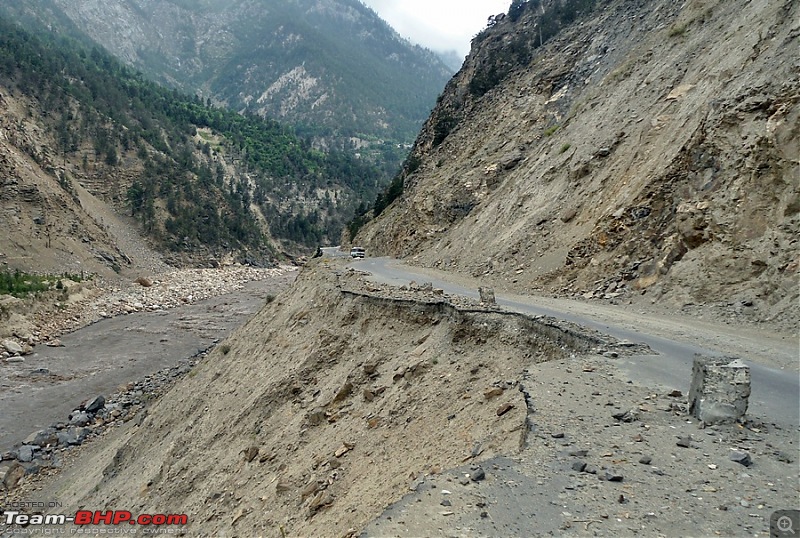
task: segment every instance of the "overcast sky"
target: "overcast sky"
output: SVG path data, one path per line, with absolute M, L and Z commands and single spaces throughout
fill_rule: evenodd
M 489 16 L 507 11 L 512 0 L 361 0 L 371 8 L 400 34 L 413 42 L 436 51 L 447 51 L 454 50 L 464 57 L 468 53 L 472 37 L 485 28 Z

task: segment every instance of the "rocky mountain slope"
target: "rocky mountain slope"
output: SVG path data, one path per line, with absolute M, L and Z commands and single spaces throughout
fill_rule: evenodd
M 414 263 L 470 274 L 524 292 L 539 291 L 615 300 L 648 300 L 691 309 L 696 305 L 714 304 L 721 316 L 764 321 L 792 330 L 797 328 L 800 219 L 800 3 L 783 0 L 734 1 L 692 0 L 682 3 L 654 0 L 606 2 L 515 2 L 515 16 L 502 16 L 476 38 L 464 67 L 451 81 L 426 124 L 400 177 L 402 194 L 355 239 L 377 253 L 405 257 Z
M 58 500 L 64 506 L 47 510 L 128 510 L 134 514 L 187 514 L 187 525 L 164 529 L 202 536 L 528 536 L 537 534 L 621 536 L 650 535 L 769 535 L 769 516 L 797 493 L 796 427 L 773 425 L 764 417 L 749 417 L 745 423 L 703 427 L 687 414 L 685 397 L 673 387 L 647 387 L 627 382 L 619 367 L 637 346 L 553 318 L 519 314 L 445 294 L 429 285 L 384 286 L 327 257 L 309 262 L 294 284 L 202 360 L 161 397 L 150 399 L 150 391 L 107 397 L 115 403 L 88 418 L 95 439 L 78 449 L 61 445 L 26 447 L 38 459 L 0 464 L 0 483 L 11 488 L 9 502 Z M 101 532 L 111 527 L 94 525 L 83 529 Z M 40 511 L 36 505 L 27 505 L 26 514 Z M 33 444 L 48 433 L 30 435 Z
M 286 122 L 310 125 L 321 136 L 337 132 L 339 139 L 358 135 L 411 142 L 452 72 L 433 53 L 407 42 L 359 0 L 212 0 L 194 3 L 176 0 L 121 0 L 107 1 L 37 0 L 8 7 L 19 20 L 37 19 L 63 31 L 71 28 L 85 33 L 128 64 L 169 85 L 238 110 L 267 115 Z
M 32 34 L 0 18 L 0 94 L 4 106 L 0 112 L 0 165 L 4 174 L 2 196 L 9 233 L 2 238 L 1 252 L 10 269 L 46 271 L 58 266 L 71 271 L 93 259 L 85 269 L 96 273 L 96 262 L 116 272 L 146 257 L 140 247 L 126 249 L 122 244 L 143 244 L 140 234 L 175 263 L 208 263 L 231 253 L 242 262 L 267 264 L 283 253 L 299 254 L 337 235 L 358 204 L 379 188 L 381 175 L 378 169 L 353 154 L 335 150 L 321 152 L 285 125 L 211 106 L 148 81 L 99 49 L 46 33 Z
M 0 224 L 4 232 L 0 235 L 0 270 L 18 270 L 59 274 L 63 272 L 97 274 L 106 277 L 115 276 L 115 269 L 129 275 L 137 271 L 148 272 L 162 270 L 167 267 L 162 261 L 162 255 L 158 254 L 135 231 L 135 222 L 113 211 L 109 205 L 94 196 L 79 184 L 71 184 L 64 169 L 49 168 L 56 164 L 48 159 L 38 163 L 34 155 L 41 155 L 42 145 L 50 141 L 29 114 L 33 109 L 29 100 L 0 87 L 0 106 L 4 110 L 0 116 L 0 173 L 3 179 L 0 194 Z

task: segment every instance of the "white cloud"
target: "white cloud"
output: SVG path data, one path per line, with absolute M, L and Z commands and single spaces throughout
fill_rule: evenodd
M 511 0 L 361 0 L 373 9 L 401 35 L 416 43 L 437 51 L 455 50 L 465 56 L 469 51 L 471 38 L 485 28 L 489 16 L 507 12 Z

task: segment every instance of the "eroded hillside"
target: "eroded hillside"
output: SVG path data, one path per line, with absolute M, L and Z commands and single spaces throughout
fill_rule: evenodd
M 188 512 L 193 534 L 216 535 L 234 531 L 243 535 L 280 535 L 280 529 L 292 536 L 342 536 L 360 529 L 403 493 L 414 478 L 500 454 L 514 454 L 526 443 L 528 409 L 520 377 L 527 366 L 598 347 L 613 346 L 614 341 L 551 319 L 536 319 L 445 296 L 425 287 L 402 291 L 368 283 L 361 274 L 321 261 L 305 269 L 292 289 L 277 298 L 159 401 L 94 448 L 98 451 L 82 458 L 93 470 L 73 468 L 57 478 L 58 499 L 68 505 L 125 506 L 132 510 Z
M 163 270 L 166 266 L 159 255 L 136 233 L 134 220 L 116 214 L 108 204 L 93 195 L 71 177 L 62 160 L 58 163 L 49 150 L 53 141 L 38 123 L 38 111 L 30 99 L 11 93 L 0 87 L 0 171 L 2 178 L 0 225 L 4 231 L 0 236 L 0 260 L 3 270 L 22 270 L 59 274 L 63 272 L 97 274 L 107 277 L 115 275 L 115 271 L 133 272 L 137 270 L 147 272 Z
M 405 192 L 355 239 L 375 252 L 404 257 L 423 265 L 467 273 L 518 291 L 538 290 L 596 298 L 656 301 L 678 307 L 714 303 L 722 314 L 794 328 L 798 317 L 798 236 L 800 232 L 800 45 L 800 4 L 786 0 L 732 1 L 692 0 L 684 3 L 650 0 L 597 2 L 591 14 L 584 12 L 555 32 L 534 1 L 516 17 L 502 16 L 474 40 L 471 55 L 447 88 L 423 130 L 402 174 Z M 540 42 L 542 28 L 555 35 Z
M 682 391 L 636 384 L 621 369 L 626 360 L 651 351 L 644 345 L 621 341 L 549 317 L 525 315 L 443 293 L 429 284 L 383 285 L 339 261 L 323 258 L 306 266 L 291 289 L 285 291 L 157 398 L 111 396 L 115 403 L 96 416 L 92 428 L 103 433 L 79 448 L 56 446 L 37 448 L 41 460 L 0 465 L 0 483 L 9 488 L 10 503 L 57 501 L 64 504 L 48 510 L 126 510 L 134 514 L 186 514 L 186 524 L 161 529 L 196 536 L 431 536 L 461 534 L 469 536 L 592 535 L 769 535 L 769 515 L 797 493 L 796 430 L 755 412 L 740 424 L 702 426 L 688 414 Z M 91 525 L 84 532 L 118 531 L 120 527 Z M 41 510 L 31 503 L 22 511 L 29 515 Z M 743 450 L 747 461 L 731 459 Z

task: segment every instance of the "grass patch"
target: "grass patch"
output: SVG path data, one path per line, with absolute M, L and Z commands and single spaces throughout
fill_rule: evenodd
M 227 355 L 231 350 L 231 346 L 227 344 L 225 344 L 220 347 L 220 350 L 223 355 Z
M 63 290 L 64 286 L 63 280 L 71 280 L 76 282 L 80 282 L 86 279 L 84 275 L 71 274 L 66 272 L 59 275 L 41 275 L 25 273 L 18 270 L 13 272 L 8 271 L 0 272 L 0 294 L 7 294 L 19 298 L 25 297 L 32 294 L 49 291 L 54 289 Z
M 676 25 L 671 28 L 668 33 L 669 37 L 678 37 L 684 35 L 686 32 L 688 27 L 687 23 L 682 25 Z
M 554 125 L 544 130 L 544 135 L 545 137 L 549 137 L 556 133 L 559 130 L 560 126 L 558 125 Z
M 560 149 L 559 153 L 563 153 L 570 149 L 571 145 L 572 144 L 566 143 Z

